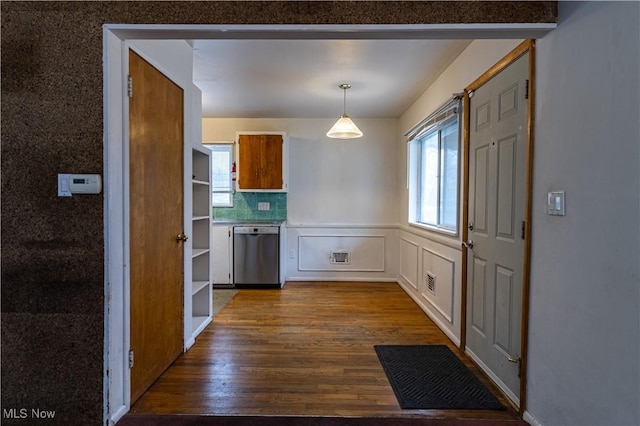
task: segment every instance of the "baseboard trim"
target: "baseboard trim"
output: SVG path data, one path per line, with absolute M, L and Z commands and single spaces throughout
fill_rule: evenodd
M 533 416 L 527 411 L 525 410 L 524 414 L 523 415 L 523 420 L 533 426 L 542 426 L 542 423 L 541 423 Z
M 397 283 L 396 278 L 392 277 L 359 277 L 355 278 L 349 277 L 285 277 L 285 287 L 287 282 L 301 281 L 306 282 L 310 282 L 314 281 L 319 282 L 346 282 L 350 281 L 359 282 L 382 282 Z
M 112 414 L 109 420 L 109 425 L 114 425 L 126 415 L 129 411 L 129 407 L 125 406 L 127 405 L 122 405 L 114 412 Z

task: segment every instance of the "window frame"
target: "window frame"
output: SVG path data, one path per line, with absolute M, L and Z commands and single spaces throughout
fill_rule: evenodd
M 211 154 L 211 206 L 214 208 L 233 208 L 233 195 L 235 192 L 234 183 L 232 179 L 232 174 L 231 172 L 234 159 L 233 141 L 222 141 L 220 142 L 203 142 L 203 145 L 212 151 Z M 229 189 L 217 189 L 214 185 L 214 153 L 219 152 L 229 153 L 228 176 Z M 229 201 L 226 203 L 214 203 L 214 194 L 229 194 Z
M 409 194 L 408 201 L 408 221 L 410 225 L 449 236 L 456 237 L 460 235 L 461 183 L 462 149 L 462 129 L 461 102 L 462 96 L 456 94 L 452 98 L 406 133 L 407 141 L 407 187 Z M 446 153 L 444 149 L 442 131 L 450 127 L 455 122 L 456 124 L 456 155 L 455 210 L 455 227 L 451 227 L 443 223 L 442 212 L 444 208 L 442 196 L 442 190 L 444 182 L 443 157 Z M 436 223 L 423 222 L 421 209 L 424 185 L 423 152 L 425 141 L 435 134 L 437 134 L 437 182 L 435 207 L 437 216 Z

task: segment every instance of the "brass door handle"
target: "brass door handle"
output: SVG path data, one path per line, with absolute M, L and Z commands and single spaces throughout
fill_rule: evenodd
M 186 242 L 188 240 L 188 236 L 187 235 L 183 233 L 179 233 L 176 238 L 176 241 L 179 242 Z

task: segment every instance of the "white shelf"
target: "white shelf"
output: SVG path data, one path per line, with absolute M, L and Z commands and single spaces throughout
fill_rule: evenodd
M 194 258 L 200 256 L 204 254 L 209 253 L 210 249 L 208 248 L 204 249 L 200 248 L 193 248 L 192 251 L 192 258 Z
M 209 281 L 193 281 L 192 284 L 192 295 L 194 295 L 204 289 L 209 285 Z
M 210 316 L 196 316 L 192 317 L 192 333 L 193 337 L 195 337 L 200 334 L 205 327 L 212 321 L 212 317 Z
M 190 300 L 189 309 L 185 311 L 185 345 L 187 349 L 195 342 L 195 339 L 212 320 L 211 231 L 211 226 L 210 149 L 203 147 L 192 147 L 192 214 L 191 263 L 190 286 L 185 288 L 185 296 Z

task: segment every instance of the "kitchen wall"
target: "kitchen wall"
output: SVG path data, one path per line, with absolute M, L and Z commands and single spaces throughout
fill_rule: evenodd
M 407 160 L 406 138 L 402 135 L 451 98 L 453 93 L 460 93 L 468 85 L 519 44 L 522 40 L 475 40 L 461 54 L 441 75 L 400 117 L 396 136 L 398 159 L 397 165 L 398 175 L 398 187 L 397 220 L 400 225 L 399 236 L 399 282 L 407 292 L 445 332 L 457 344 L 460 340 L 460 327 L 461 259 L 460 238 L 446 236 L 409 225 L 408 217 Z M 437 272 L 437 290 L 435 295 L 426 289 L 426 276 L 428 271 Z M 460 182 L 460 194 L 462 194 L 462 182 Z
M 235 140 L 235 131 L 285 131 L 289 138 L 288 164 L 289 168 L 289 189 L 287 197 L 286 279 L 306 280 L 317 279 L 395 280 L 396 272 L 395 250 L 396 244 L 397 196 L 396 147 L 397 119 L 354 119 L 365 135 L 357 140 L 339 140 L 327 138 L 325 133 L 337 119 L 333 118 L 319 119 L 203 119 L 203 140 L 210 141 Z M 330 250 L 348 250 L 352 252 L 351 264 L 334 265 L 329 261 Z

